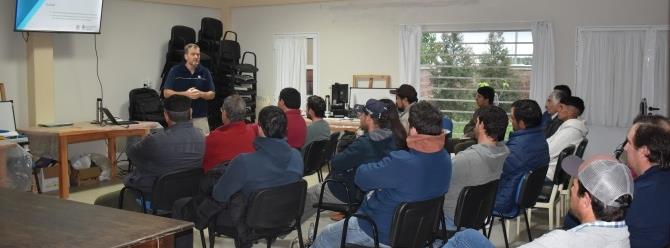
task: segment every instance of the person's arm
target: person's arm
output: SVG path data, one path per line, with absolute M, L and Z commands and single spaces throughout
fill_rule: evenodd
M 134 162 L 133 165 L 137 167 L 141 167 L 145 165 L 144 161 L 149 161 L 153 159 L 151 155 L 158 153 L 157 147 L 155 143 L 155 138 L 150 134 L 128 148 L 126 152 L 127 156 L 130 160 Z
M 198 97 L 207 100 L 211 100 L 215 98 L 215 91 L 214 93 L 215 87 L 213 81 L 213 79 L 210 72 L 206 70 L 205 77 L 207 81 L 207 89 L 201 90 L 203 91 L 198 90 Z
M 342 172 L 356 167 L 360 165 L 361 157 L 365 154 L 360 154 L 365 151 L 364 147 L 365 145 L 361 138 L 357 138 L 343 151 L 337 154 L 332 158 L 331 163 L 331 169 L 335 172 Z
M 571 127 L 568 127 L 561 129 L 551 136 L 547 141 L 549 148 L 549 154 L 550 158 L 557 158 L 563 149 L 564 149 L 571 144 L 577 143 L 583 139 L 582 133 L 578 129 Z
M 226 170 L 214 187 L 213 192 L 213 196 L 217 201 L 222 202 L 228 202 L 231 196 L 236 193 L 240 191 L 244 185 L 246 181 L 246 171 L 245 167 L 249 165 L 244 165 L 243 158 L 237 157 L 231 161 L 230 165 L 226 169 Z
M 394 164 L 390 156 L 378 162 L 363 164 L 357 170 L 355 176 L 355 183 L 365 192 L 377 189 L 383 189 L 394 188 L 403 183 L 403 180 L 399 180 L 399 176 L 403 174 L 402 170 L 402 165 L 394 165 Z

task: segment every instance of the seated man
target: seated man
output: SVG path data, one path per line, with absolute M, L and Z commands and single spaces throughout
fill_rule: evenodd
M 398 88 L 391 93 L 396 94 L 395 103 L 398 110 L 401 122 L 407 133 L 409 130 L 409 124 L 408 120 L 409 116 L 409 110 L 412 104 L 418 101 L 416 89 L 412 86 L 407 84 L 403 84 Z
M 634 125 L 630 129 L 627 136 L 627 144 L 625 149 L 629 166 L 638 176 L 635 180 L 635 198 L 626 215 L 626 221 L 630 235 L 630 241 L 631 247 L 670 247 L 670 199 L 667 195 L 670 190 L 670 123 L 667 118 L 659 116 L 641 116 L 636 119 Z
M 391 112 L 388 106 L 382 102 L 374 99 L 369 99 L 364 107 L 355 109 L 358 111 L 361 128 L 365 133 L 352 142 L 345 150 L 335 155 L 331 161 L 331 172 L 328 178 L 345 182 L 354 198 L 360 191 L 354 183 L 354 177 L 359 166 L 367 163 L 378 162 L 388 155 L 397 148 L 392 129 Z M 323 201 L 330 203 L 345 203 L 347 200 L 346 190 L 341 186 L 337 184 L 329 184 L 324 193 Z M 315 203 L 318 203 L 321 186 L 321 184 L 309 187 L 306 199 L 306 203 L 303 216 L 304 221 L 316 213 L 316 209 L 311 206 Z M 362 199 L 352 199 L 352 201 L 358 202 Z M 398 120 L 397 126 L 402 129 L 401 125 Z
M 547 166 L 549 161 L 548 147 L 541 124 L 541 111 L 539 106 L 535 101 L 528 99 L 515 101 L 512 105 L 510 117 L 514 132 L 509 135 L 509 139 L 506 144 L 510 152 L 504 163 L 496 197 L 494 211 L 501 214 L 508 215 L 512 215 L 519 210 L 515 202 L 515 195 L 517 191 L 517 186 L 523 175 L 528 172 L 540 167 Z
M 563 161 L 563 169 L 573 177 L 573 183 L 570 189 L 570 210 L 583 224 L 569 230 L 554 230 L 520 247 L 524 248 L 539 247 L 547 248 L 554 247 L 622 247 L 631 247 L 629 240 L 629 232 L 624 216 L 633 199 L 633 181 L 630 170 L 624 165 L 610 157 L 604 156 L 597 156 L 585 162 L 574 155 Z M 443 247 L 447 248 L 458 247 L 494 247 L 480 232 L 470 229 L 458 233 Z
M 324 140 L 329 140 L 331 133 L 329 123 L 322 119 L 325 117 L 326 103 L 321 97 L 313 95 L 307 99 L 307 116 L 312 122 L 307 128 L 307 133 L 305 143 L 302 148 L 303 152 L 306 146 L 311 143 L 315 141 Z
M 509 154 L 509 150 L 502 141 L 501 137 L 504 137 L 508 123 L 508 118 L 506 112 L 502 109 L 496 106 L 488 106 L 477 110 L 479 111 L 474 130 L 473 130 L 478 143 L 457 154 L 453 160 L 453 167 L 449 190 L 445 196 L 444 207 L 445 218 L 448 230 L 455 230 L 454 221 L 454 217 L 459 195 L 461 191 L 464 187 L 481 185 L 500 178 L 505 160 Z
M 492 87 L 484 86 L 477 89 L 477 92 L 475 96 L 475 100 L 478 108 L 473 114 L 469 122 L 464 126 L 462 139 L 456 140 L 450 140 L 447 146 L 447 151 L 454 153 L 458 153 L 472 145 L 477 143 L 477 138 L 474 132 L 474 130 L 478 114 L 481 109 L 493 105 L 495 96 L 495 91 Z
M 259 189 L 288 184 L 301 180 L 303 173 L 303 162 L 300 152 L 290 147 L 285 139 L 287 120 L 285 113 L 276 106 L 267 106 L 260 111 L 258 119 L 258 130 L 259 136 L 253 141 L 256 151 L 239 155 L 233 159 L 213 189 L 213 196 L 215 200 L 225 203 L 230 201 L 233 194 L 240 192 L 245 196 Z
M 444 144 L 444 133 L 442 129 L 442 115 L 439 109 L 427 101 L 419 101 L 411 106 L 409 115 L 410 133 L 407 139 L 409 151 L 401 150 L 392 152 L 389 156 L 378 162 L 361 165 L 356 172 L 355 181 L 360 188 L 368 192 L 358 212 L 373 219 L 378 229 L 380 244 L 388 246 L 392 219 L 396 208 L 403 202 L 413 202 L 426 200 L 441 196 L 448 190 L 451 171 L 451 163 L 449 155 L 443 148 Z M 348 223 L 347 238 L 349 243 L 368 246 L 373 245 L 372 230 L 370 223 L 352 217 Z M 340 243 L 344 221 L 340 221 L 327 226 L 316 238 L 313 248 L 332 247 Z
M 130 147 L 126 153 L 135 168 L 131 173 L 124 178 L 124 184 L 142 191 L 146 195 L 150 195 L 155 180 L 163 174 L 185 168 L 197 168 L 201 166 L 205 148 L 204 136 L 201 130 L 195 127 L 191 121 L 191 101 L 188 97 L 180 95 L 174 95 L 164 99 L 164 116 L 168 125 L 167 129 L 152 133 Z M 120 190 L 102 196 L 95 200 L 95 204 L 112 207 L 117 207 Z M 123 207 L 131 210 L 142 211 L 140 204 L 132 204 Z M 136 202 L 134 198 L 130 196 L 127 192 L 123 202 L 130 203 Z
M 244 120 L 246 113 L 246 105 L 244 100 L 238 95 L 231 95 L 225 99 L 221 109 L 223 125 L 210 133 L 206 138 L 206 146 L 205 155 L 203 161 L 203 169 L 207 171 L 223 162 L 232 160 L 240 153 L 254 152 L 253 143 L 256 136 L 255 125 L 247 125 Z
M 545 106 L 546 110 L 543 114 L 543 118 L 542 125 L 545 129 L 545 137 L 548 138 L 552 136 L 557 130 L 563 122 L 558 117 L 557 119 L 558 106 L 560 103 L 560 99 L 571 96 L 571 92 L 569 87 L 565 85 L 557 85 L 549 96 L 546 102 Z
M 277 106 L 285 113 L 288 124 L 286 134 L 287 139 L 290 146 L 297 149 L 301 149 L 305 143 L 307 129 L 305 121 L 300 112 L 301 98 L 300 94 L 295 88 L 284 88 L 280 93 L 278 104 Z
M 549 168 L 546 176 L 549 181 L 553 180 L 556 164 L 561 151 L 570 145 L 574 145 L 576 146 L 586 137 L 588 130 L 583 120 L 577 118 L 582 115 L 584 108 L 584 102 L 579 97 L 570 96 L 561 99 L 558 112 L 558 118 L 563 121 L 563 123 L 552 137 L 548 138 L 547 142 L 549 146 L 549 151 L 550 159 Z

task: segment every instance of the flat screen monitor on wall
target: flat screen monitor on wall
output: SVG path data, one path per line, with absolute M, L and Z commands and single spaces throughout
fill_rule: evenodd
M 101 20 L 103 0 L 16 0 L 15 19 L 15 24 L 14 29 L 18 32 L 57 32 L 80 33 L 100 33 Z

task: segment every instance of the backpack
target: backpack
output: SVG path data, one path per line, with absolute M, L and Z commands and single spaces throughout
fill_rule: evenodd
M 151 121 L 158 122 L 165 126 L 166 123 L 164 117 L 163 112 L 163 108 L 161 100 L 158 94 L 155 90 L 148 88 L 138 88 L 130 91 L 129 96 L 129 119 L 136 121 Z

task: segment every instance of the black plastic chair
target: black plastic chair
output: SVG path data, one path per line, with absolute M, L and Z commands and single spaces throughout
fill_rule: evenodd
M 587 138 L 584 138 L 579 144 L 576 149 L 575 154 L 577 156 L 581 158 L 583 158 L 584 153 L 589 141 L 588 140 Z
M 374 244 L 373 248 L 377 248 L 379 247 L 378 230 L 376 223 L 369 217 L 361 214 L 354 214 L 346 217 L 344 221 L 343 227 L 343 231 L 340 248 L 352 248 L 365 247 L 363 246 L 352 244 L 347 244 L 346 242 L 346 238 L 348 227 L 349 221 L 352 216 L 358 218 L 356 219 L 367 221 L 372 227 Z
M 269 248 L 277 237 L 287 234 L 294 230 L 297 230 L 300 247 L 304 247 L 300 222 L 304 208 L 307 186 L 307 182 L 303 179 L 293 183 L 257 190 L 250 195 L 248 199 L 243 221 L 248 229 L 247 234 L 247 239 L 252 240 L 265 239 Z M 222 228 L 214 227 L 209 227 L 209 231 L 210 247 L 214 248 L 214 240 L 217 234 L 233 237 L 238 244 L 238 234 L 236 229 L 227 227 Z
M 433 239 L 433 231 L 437 226 L 438 220 L 441 216 L 442 207 L 444 199 L 444 194 L 438 197 L 423 201 L 407 203 L 403 203 L 396 208 L 390 232 L 390 247 L 424 247 L 430 243 Z M 361 247 L 359 246 L 346 244 L 347 225 L 345 225 L 343 230 L 342 239 L 342 246 L 349 247 Z M 373 237 L 376 247 L 378 247 L 378 235 L 375 231 Z M 366 218 L 366 219 L 374 224 L 373 220 Z
M 316 240 L 316 236 L 318 232 L 318 227 L 320 218 L 320 214 L 322 210 L 327 210 L 331 211 L 344 213 L 346 217 L 353 215 L 357 211 L 360 206 L 362 199 L 363 192 L 355 192 L 355 190 L 361 191 L 357 189 L 353 190 L 349 188 L 345 182 L 340 181 L 333 179 L 326 179 L 321 185 L 320 194 L 318 203 L 313 204 L 312 208 L 313 207 L 317 209 L 316 213 L 316 217 L 313 234 L 312 241 Z M 323 195 L 326 188 L 327 184 L 338 185 L 335 187 L 342 187 L 345 189 L 347 196 L 347 201 L 344 203 L 323 203 Z
M 174 202 L 181 198 L 194 196 L 199 192 L 200 182 L 203 176 L 203 169 L 199 167 L 195 168 L 182 169 L 167 173 L 156 179 L 153 185 L 150 198 L 151 200 L 151 205 L 150 207 L 153 215 L 158 215 L 159 210 L 162 212 L 167 212 L 166 215 L 170 215 L 168 211 L 172 209 Z M 126 190 L 133 190 L 141 199 L 143 212 L 147 214 L 146 198 L 145 194 L 138 189 L 127 186 L 121 189 L 120 195 L 118 201 L 118 208 L 122 210 L 124 197 Z
M 485 220 L 490 217 L 495 201 L 499 180 L 495 180 L 484 184 L 476 186 L 471 186 L 463 188 L 460 193 L 455 211 L 454 222 L 458 232 L 462 228 L 481 229 L 485 229 Z
M 523 176 L 518 185 L 515 198 L 518 209 L 516 213 L 508 215 L 504 215 L 501 213 L 492 213 L 491 225 L 487 237 L 490 237 L 495 218 L 500 218 L 506 247 L 509 247 L 509 243 L 507 237 L 507 232 L 505 224 L 505 220 L 515 219 L 521 212 L 524 215 L 529 242 L 532 241 L 532 237 L 526 209 L 533 207 L 537 201 L 539 194 L 541 193 L 548 168 L 548 166 L 543 166 L 527 173 Z
M 335 132 L 330 135 L 330 141 L 326 147 L 324 160 L 328 168 L 328 172 L 330 173 L 332 171 L 330 162 L 337 150 L 337 146 L 341 132 Z
M 306 146 L 304 152 L 303 158 L 304 164 L 304 171 L 303 176 L 308 176 L 317 173 L 319 182 L 323 182 L 323 176 L 321 172 L 321 169 L 324 164 L 327 144 L 331 141 L 327 140 L 320 140 L 318 141 L 314 141 Z

